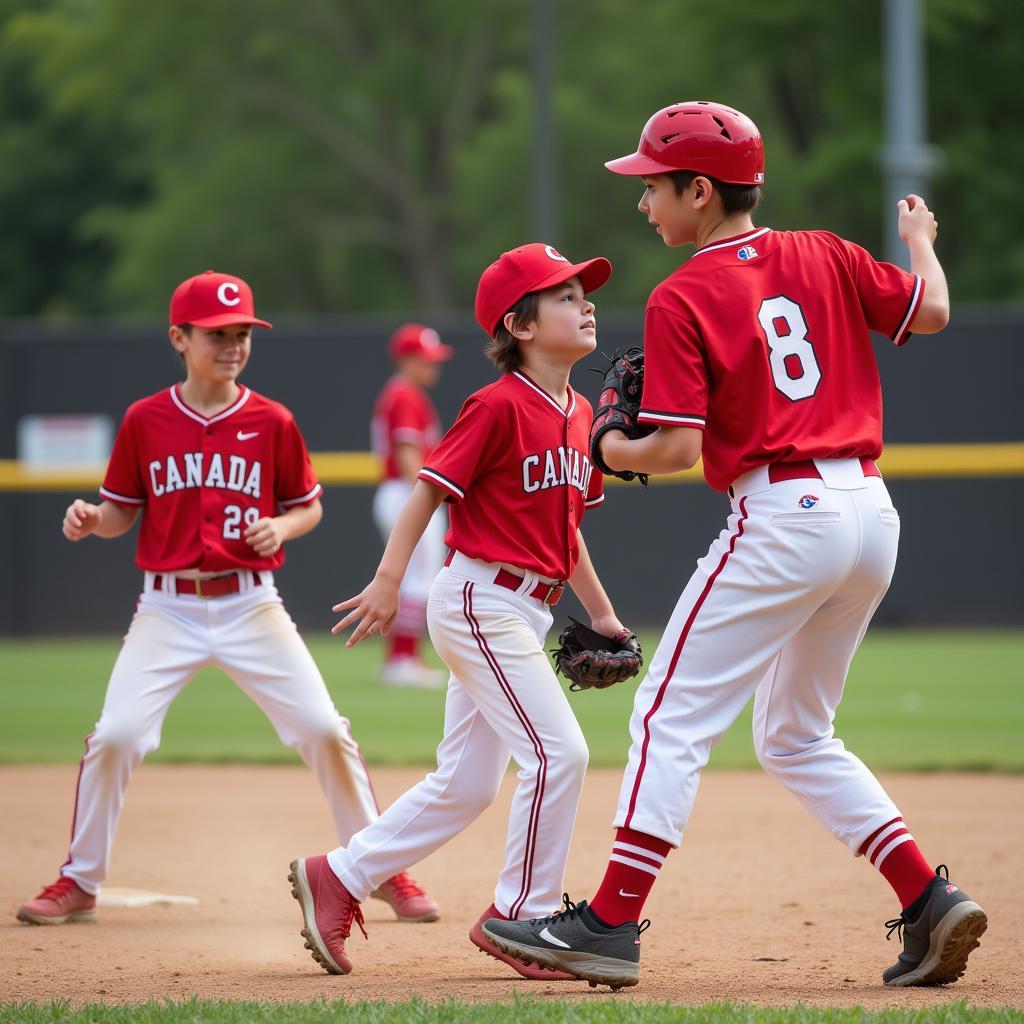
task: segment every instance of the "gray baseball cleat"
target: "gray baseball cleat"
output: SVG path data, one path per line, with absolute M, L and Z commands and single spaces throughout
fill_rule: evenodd
M 651 922 L 630 922 L 617 927 L 606 926 L 593 914 L 585 900 L 576 905 L 564 893 L 565 909 L 548 917 L 523 921 L 487 920 L 483 925 L 484 934 L 503 951 L 522 962 L 564 971 L 590 983 L 591 987 L 606 983 L 614 991 L 639 982 L 640 935 Z
M 888 941 L 895 930 L 905 946 L 896 963 L 883 972 L 883 983 L 892 986 L 929 986 L 953 983 L 965 973 L 969 954 L 980 945 L 979 938 L 987 929 L 987 917 L 983 909 L 956 886 L 949 883 L 947 865 L 938 865 L 935 877 L 917 902 L 924 902 L 920 911 L 914 904 L 901 913 L 900 917 L 886 922 Z M 909 919 L 908 912 L 917 912 L 913 920 Z

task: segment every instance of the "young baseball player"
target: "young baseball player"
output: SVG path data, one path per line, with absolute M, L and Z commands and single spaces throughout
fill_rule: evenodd
M 415 322 L 399 326 L 390 339 L 389 354 L 396 371 L 377 398 L 372 419 L 372 444 L 381 462 L 382 480 L 374 496 L 373 515 L 385 544 L 428 456 L 440 438 L 439 417 L 426 391 L 438 383 L 442 364 L 453 356 L 455 350 L 441 342 L 436 330 Z M 378 676 L 384 685 L 429 688 L 444 687 L 447 676 L 423 663 L 419 649 L 426 627 L 427 594 L 444 558 L 445 514 L 439 509 L 430 521 L 412 555 L 400 589 L 401 605 L 387 637 L 387 656 Z
M 639 208 L 669 247 L 696 245 L 693 257 L 654 289 L 645 312 L 645 382 L 637 421 L 652 433 L 608 431 L 593 458 L 613 472 L 667 473 L 693 466 L 701 454 L 707 481 L 730 497 L 732 515 L 683 591 L 635 699 L 629 756 L 615 820 L 616 835 L 605 878 L 593 900 L 532 924 L 489 922 L 484 931 L 505 950 L 613 987 L 638 983 L 640 919 L 645 900 L 671 848 L 679 846 L 711 748 L 754 694 L 754 740 L 758 759 L 852 854 L 864 856 L 894 888 L 902 913 L 886 927 L 903 934 L 904 950 L 882 978 L 889 985 L 939 984 L 957 980 L 987 923 L 984 911 L 928 864 L 895 805 L 868 769 L 833 734 L 848 667 L 894 571 L 900 523 L 875 462 L 882 449 L 880 385 L 869 330 L 878 331 L 900 346 L 914 333 L 934 333 L 946 326 L 949 304 L 944 274 L 933 251 L 936 219 L 917 195 L 899 202 L 899 231 L 909 250 L 912 273 L 874 260 L 863 248 L 823 231 L 780 232 L 751 222 L 764 178 L 763 145 L 758 129 L 745 115 L 720 104 L 691 101 L 659 110 L 645 126 L 637 152 L 606 164 L 614 173 L 641 177 L 644 189 Z
M 334 607 L 347 613 L 334 628 L 335 633 L 358 621 L 347 647 L 377 632 L 387 633 L 399 609 L 400 584 L 416 544 L 442 500 L 452 503 L 447 558 L 430 591 L 427 614 L 431 640 L 450 670 L 444 728 L 436 770 L 392 804 L 378 820 L 331 853 L 292 862 L 293 893 L 301 903 L 307 941 L 314 958 L 330 973 L 349 973 L 352 965 L 344 945 L 354 921 L 363 924 L 359 904 L 386 878 L 427 856 L 470 824 L 495 798 L 511 756 L 520 768 L 510 815 L 505 861 L 492 902 L 470 931 L 471 942 L 528 978 L 570 977 L 517 964 L 482 936 L 483 920 L 532 918 L 560 904 L 563 873 L 588 757 L 585 739 L 543 649 L 551 613 L 567 582 L 579 597 L 597 631 L 610 637 L 624 632 L 593 568 L 579 529 L 585 510 L 603 501 L 602 480 L 587 456 L 592 407 L 568 385 L 570 368 L 596 347 L 595 307 L 588 295 L 607 281 L 612 266 L 601 257 L 573 265 L 549 245 L 533 243 L 505 253 L 482 273 L 475 301 L 476 320 L 491 339 L 487 352 L 504 375 L 466 400 L 455 423 L 432 452 L 397 523 L 375 577 L 362 593 Z
M 130 405 L 118 433 L 97 505 L 77 498 L 66 511 L 62 531 L 71 542 L 93 535 L 109 539 L 126 533 L 142 512 L 136 562 L 144 572 L 144 591 L 110 678 L 100 720 L 87 739 L 77 783 L 69 852 L 56 882 L 19 908 L 17 918 L 31 924 L 51 924 L 94 919 L 97 893 L 106 877 L 111 846 L 133 768 L 159 744 L 162 722 L 172 701 L 201 667 L 213 664 L 223 668 L 270 719 L 283 743 L 295 748 L 313 770 L 328 801 L 342 842 L 378 816 L 373 789 L 348 721 L 337 713 L 321 676 L 274 587 L 274 571 L 284 563 L 284 542 L 310 532 L 321 520 L 320 489 L 293 415 L 283 406 L 236 383 L 250 358 L 252 326 L 272 326 L 254 315 L 252 290 L 239 277 L 208 271 L 180 284 L 170 304 L 170 342 L 184 361 L 186 380 Z M 404 921 L 436 920 L 439 908 L 404 872 L 395 872 L 374 889 Z

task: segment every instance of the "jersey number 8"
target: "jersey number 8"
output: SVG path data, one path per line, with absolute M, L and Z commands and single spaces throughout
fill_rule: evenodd
M 762 300 L 758 315 L 769 349 L 769 361 L 775 387 L 790 400 L 796 402 L 813 396 L 821 379 L 821 373 L 812 343 L 807 338 L 808 328 L 800 305 L 783 295 Z
M 237 540 L 241 538 L 241 530 L 240 523 L 244 522 L 246 527 L 250 526 L 257 522 L 260 517 L 259 508 L 252 506 L 248 507 L 243 510 L 240 506 L 231 504 L 224 507 L 225 518 L 223 530 L 223 538 L 231 540 Z

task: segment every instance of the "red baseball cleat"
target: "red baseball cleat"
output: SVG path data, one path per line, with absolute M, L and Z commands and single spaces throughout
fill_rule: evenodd
M 417 883 L 412 880 L 406 872 L 400 872 L 383 883 L 369 895 L 389 904 L 401 922 L 433 922 L 439 919 L 439 906 Z
M 55 883 L 43 889 L 36 898 L 21 905 L 17 912 L 17 919 L 29 924 L 51 925 L 82 921 L 95 921 L 96 897 L 85 892 L 69 877 L 61 876 Z
M 350 935 L 353 919 L 367 938 L 359 903 L 330 869 L 326 855 L 297 859 L 291 863 L 288 879 L 292 884 L 292 895 L 300 902 L 305 926 L 300 932 L 306 940 L 305 947 L 311 951 L 311 955 L 329 974 L 350 974 L 353 964 L 345 950 L 345 941 Z
M 490 919 L 509 920 L 491 904 L 469 931 L 469 940 L 483 952 L 509 966 L 524 978 L 529 980 L 552 981 L 563 981 L 580 980 L 574 975 L 564 972 L 523 963 L 506 954 L 487 938 L 482 929 L 483 923 Z

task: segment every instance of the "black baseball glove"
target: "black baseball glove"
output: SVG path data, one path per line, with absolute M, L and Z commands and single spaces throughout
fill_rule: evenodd
M 570 689 L 574 691 L 592 688 L 602 689 L 637 675 L 642 665 L 642 651 L 636 635 L 625 628 L 615 637 L 604 636 L 570 616 L 570 624 L 565 627 L 559 637 L 559 647 L 553 650 L 557 671 L 571 680 Z
M 634 346 L 617 350 L 611 355 L 590 432 L 590 455 L 592 463 L 604 474 L 618 477 L 626 481 L 637 479 L 646 487 L 648 479 L 647 474 L 628 471 L 615 472 L 608 468 L 600 455 L 600 440 L 610 430 L 621 430 L 632 440 L 653 433 L 655 428 L 638 424 L 636 418 L 639 411 L 643 388 L 644 356 L 642 348 Z

